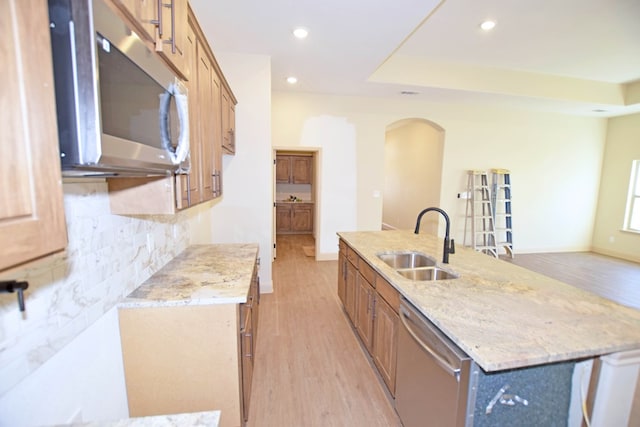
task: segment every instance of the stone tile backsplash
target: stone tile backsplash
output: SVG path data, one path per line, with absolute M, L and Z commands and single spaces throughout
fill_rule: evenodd
M 0 274 L 0 280 L 18 279 L 29 281 L 29 288 L 25 293 L 26 312 L 22 313 L 18 310 L 17 299 L 13 294 L 0 294 L 0 396 L 39 367 L 114 306 L 120 299 L 128 294 L 188 246 L 189 234 L 186 214 L 150 216 L 119 216 L 111 214 L 106 183 L 100 179 L 84 182 L 69 182 L 64 184 L 64 201 L 69 243 L 65 253 L 54 255 L 21 268 Z

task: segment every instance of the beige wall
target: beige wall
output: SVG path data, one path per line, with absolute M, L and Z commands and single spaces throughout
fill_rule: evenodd
M 640 234 L 622 231 L 626 205 L 627 194 L 630 177 L 632 160 L 640 159 L 640 114 L 637 114 L 610 119 L 608 124 L 605 153 L 602 170 L 602 176 L 598 204 L 598 208 L 593 239 L 593 247 L 595 251 L 635 261 L 640 263 Z
M 436 125 L 421 119 L 411 119 L 391 125 L 386 133 L 384 149 L 384 164 L 383 221 L 385 227 L 404 229 L 410 229 L 415 227 L 417 215 L 422 209 L 432 206 L 439 206 L 442 168 L 444 131 Z M 436 234 L 438 227 L 438 215 L 428 215 L 422 219 L 421 232 Z
M 383 190 L 384 146 L 386 127 L 396 121 L 408 118 L 424 118 L 440 125 L 445 131 L 444 151 L 440 207 L 448 212 L 452 220 L 452 234 L 461 244 L 464 225 L 465 203 L 456 196 L 466 188 L 466 170 L 473 169 L 507 168 L 511 170 L 513 200 L 514 246 L 515 252 L 590 250 L 606 131 L 606 119 L 580 117 L 532 111 L 429 103 L 417 100 L 401 100 L 281 93 L 275 92 L 272 99 L 272 140 L 280 146 L 305 145 L 304 128 L 313 124 L 313 140 L 334 143 L 339 149 L 329 153 L 325 151 L 320 173 L 331 176 L 335 183 L 344 178 L 349 184 L 355 176 L 355 187 L 335 185 L 323 198 L 324 209 L 339 212 L 346 217 L 353 216 L 356 220 L 351 228 L 337 223 L 323 228 L 321 238 L 333 241 L 329 248 L 337 252 L 335 233 L 339 231 L 380 229 L 382 217 L 382 201 L 374 192 Z M 355 162 L 346 165 L 341 159 L 355 149 Z M 347 197 L 355 199 L 355 207 L 342 206 L 337 202 Z M 440 236 L 444 232 L 441 221 Z

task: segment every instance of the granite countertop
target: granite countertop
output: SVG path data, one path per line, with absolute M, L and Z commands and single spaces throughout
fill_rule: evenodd
M 207 411 L 203 412 L 199 412 L 179 414 L 152 416 L 131 418 L 108 422 L 75 423 L 67 426 L 76 427 L 175 427 L 181 427 L 185 426 L 196 427 L 218 427 L 220 419 L 220 411 Z
M 312 204 L 315 203 L 311 200 L 298 200 L 294 201 L 286 200 L 282 200 L 280 201 L 276 201 L 276 204 Z
M 459 245 L 449 259 L 449 264 L 441 264 L 443 239 L 427 234 L 416 235 L 407 229 L 369 232 L 342 232 L 337 234 L 366 260 L 404 296 L 486 371 L 496 371 L 561 361 L 592 357 L 604 354 L 640 348 L 640 311 L 623 306 L 594 294 L 498 259 Z M 379 252 L 413 250 L 433 256 L 438 262 L 438 266 L 459 274 L 457 279 L 428 282 L 412 281 L 403 277 L 377 257 Z
M 121 308 L 221 304 L 246 302 L 255 264 L 258 254 L 258 244 L 215 244 L 211 245 L 194 245 L 186 249 L 162 268 L 130 294 L 119 304 Z

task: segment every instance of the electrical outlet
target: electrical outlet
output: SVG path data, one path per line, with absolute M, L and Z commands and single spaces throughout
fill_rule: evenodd
M 460 199 L 468 199 L 470 198 L 469 193 L 468 191 L 464 191 L 466 192 L 458 193 L 457 196 Z

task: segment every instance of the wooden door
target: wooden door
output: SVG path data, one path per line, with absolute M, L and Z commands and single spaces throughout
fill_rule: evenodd
M 276 155 L 276 183 L 290 183 L 291 167 L 291 156 Z
M 139 36 L 151 42 L 155 42 L 157 24 L 156 23 L 158 15 L 157 6 L 157 0 L 114 0 L 114 3 L 124 12 L 136 27 L 136 31 L 140 33 Z
M 357 276 L 358 272 L 356 267 L 350 262 L 347 262 L 346 267 L 347 267 L 345 283 L 345 308 L 348 315 L 352 322 L 355 322 L 355 315 Z
M 291 182 L 295 184 L 311 184 L 312 180 L 312 157 L 308 156 L 291 156 Z
M 291 232 L 291 224 L 292 220 L 291 215 L 291 206 L 286 204 L 276 204 L 276 232 L 280 233 L 285 232 Z
M 215 118 L 215 112 L 213 108 L 212 65 L 206 53 L 202 41 L 198 40 L 198 73 L 197 77 L 198 83 L 198 117 L 201 142 L 202 146 L 200 151 L 201 155 L 200 161 L 201 173 L 200 185 L 201 191 L 201 201 L 211 200 L 214 195 L 213 175 L 214 171 L 213 158 L 213 147 L 215 143 L 213 125 Z
M 292 205 L 291 226 L 291 232 L 307 232 L 309 233 L 313 231 L 313 206 L 309 204 L 303 204 L 299 205 Z
M 399 321 L 399 316 L 384 299 L 378 297 L 376 300 L 374 325 L 373 334 L 373 360 L 379 371 L 392 396 L 395 396 L 397 348 L 397 337 Z
M 356 289 L 355 326 L 363 343 L 369 352 L 372 352 L 373 336 L 373 331 L 374 295 L 375 291 L 362 274 L 358 273 L 356 281 Z
M 26 262 L 64 249 L 67 243 L 59 154 L 47 3 L 41 0 L 9 0 L 0 2 L 0 26 L 3 30 L 3 36 L 0 42 L 0 71 L 6 83 L 2 89 L 0 123 L 3 151 L 0 157 L 0 179 L 3 184 L 0 193 L 0 270 Z
M 338 296 L 344 307 L 345 303 L 346 304 L 345 300 L 346 292 L 345 284 L 346 280 L 346 266 L 347 260 L 345 252 L 344 245 L 341 240 L 340 245 L 339 255 L 338 274 Z
M 202 142 L 200 133 L 199 116 L 199 104 L 198 99 L 199 91 L 197 75 L 198 71 L 198 58 L 196 34 L 191 26 L 189 26 L 186 39 L 185 48 L 185 70 L 190 79 L 187 83 L 188 87 L 188 104 L 190 120 L 189 126 L 190 136 L 190 160 L 191 168 L 188 175 L 177 175 L 176 180 L 177 186 L 176 191 L 178 209 L 182 209 L 199 203 L 201 199 L 200 187 L 202 148 Z
M 212 73 L 212 114 L 211 119 L 213 122 L 213 144 L 211 152 L 214 178 L 214 186 L 213 197 L 220 197 L 223 191 L 222 184 L 222 126 L 221 119 L 222 113 L 221 98 L 222 88 L 221 79 L 217 72 L 214 69 Z
M 187 0 L 163 0 L 161 3 L 161 10 L 158 14 L 161 23 L 156 28 L 156 38 L 155 43 L 156 51 L 178 72 L 184 75 L 185 61 L 185 42 L 187 31 Z

